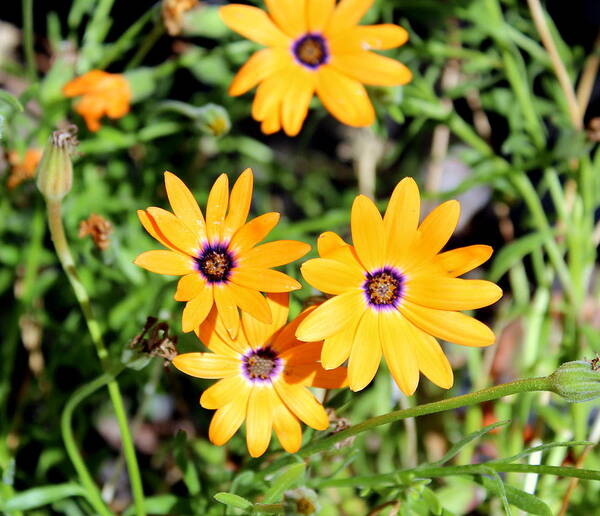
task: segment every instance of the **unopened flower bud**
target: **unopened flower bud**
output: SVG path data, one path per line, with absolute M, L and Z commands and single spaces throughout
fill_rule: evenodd
M 200 130 L 209 135 L 217 137 L 220 137 L 229 132 L 231 125 L 230 119 L 227 111 L 222 106 L 210 103 L 198 108 L 198 113 L 197 124 Z
M 37 169 L 37 186 L 40 191 L 48 201 L 60 201 L 68 194 L 72 186 L 72 166 L 71 155 L 78 142 L 76 137 L 77 127 L 72 125 L 65 129 L 54 131 L 45 148 L 40 162 Z
M 552 386 L 552 390 L 570 402 L 585 402 L 600 397 L 600 369 L 597 362 L 579 361 L 572 361 L 563 364 L 553 373 L 548 377 Z
M 320 510 L 320 506 L 318 502 L 317 495 L 313 490 L 303 487 L 302 487 L 284 492 L 284 514 L 287 516 L 304 516 L 316 514 Z

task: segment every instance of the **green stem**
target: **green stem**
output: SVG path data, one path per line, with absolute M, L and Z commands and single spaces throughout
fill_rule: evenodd
M 82 310 L 89 332 L 94 343 L 104 371 L 109 370 L 108 353 L 104 344 L 99 324 L 93 314 L 89 297 L 87 291 L 78 276 L 73 258 L 66 237 L 62 221 L 60 201 L 47 200 L 49 227 L 58 257 L 69 280 Z M 118 384 L 114 379 L 108 382 L 108 389 L 119 427 L 133 495 L 136 515 L 145 516 L 144 496 L 140 472 L 135 453 L 135 449 L 123 403 L 122 397 Z
M 373 487 L 388 483 L 394 484 L 399 482 L 399 473 L 413 473 L 416 478 L 433 478 L 460 475 L 482 475 L 489 474 L 491 469 L 497 473 L 504 472 L 547 474 L 559 476 L 600 481 L 600 471 L 567 467 L 521 464 L 499 463 L 486 463 L 482 464 L 442 467 L 425 467 L 409 470 L 401 470 L 396 472 L 365 477 L 355 477 L 339 479 L 328 479 L 314 481 L 319 488 L 330 487 L 348 487 L 352 486 Z
M 161 22 L 157 23 L 152 30 L 147 36 L 136 53 L 126 67 L 126 71 L 132 69 L 138 66 L 143 60 L 146 55 L 151 49 L 158 40 L 164 33 L 164 27 L 161 20 Z
M 34 48 L 33 25 L 33 0 L 23 0 L 22 3 L 23 29 L 23 42 L 26 60 L 27 77 L 32 81 L 36 81 L 36 68 Z
M 333 445 L 348 438 L 373 429 L 377 427 L 411 417 L 417 417 L 453 409 L 465 406 L 469 406 L 496 399 L 506 396 L 523 392 L 542 391 L 552 391 L 552 385 L 549 379 L 545 377 L 524 379 L 488 388 L 471 393 L 406 409 L 398 410 L 372 418 L 330 436 L 324 437 L 310 443 L 300 450 L 297 455 L 304 458 L 319 452 L 333 449 Z M 283 466 L 298 460 L 292 455 L 287 455 L 274 462 L 262 471 L 263 475 L 279 469 Z
M 102 498 L 99 490 L 88 470 L 86 465 L 78 449 L 73 435 L 72 424 L 72 415 L 79 404 L 86 398 L 103 386 L 112 381 L 113 375 L 105 374 L 76 390 L 69 399 L 64 408 L 61 418 L 61 430 L 63 439 L 67 453 L 78 475 L 81 482 L 87 493 L 87 498 L 97 514 L 103 516 L 112 515 L 112 513 L 105 504 Z

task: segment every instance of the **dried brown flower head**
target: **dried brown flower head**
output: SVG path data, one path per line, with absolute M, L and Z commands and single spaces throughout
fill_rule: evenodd
M 159 356 L 166 360 L 165 366 L 177 355 L 177 336 L 169 335 L 169 325 L 165 322 L 158 323 L 158 319 L 154 317 L 148 317 L 142 332 L 132 339 L 130 346 L 133 349 L 151 356 Z
M 86 220 L 80 222 L 78 237 L 82 238 L 89 235 L 93 240 L 97 248 L 103 251 L 106 251 L 110 245 L 110 234 L 112 231 L 112 226 L 110 222 L 100 215 L 92 213 Z

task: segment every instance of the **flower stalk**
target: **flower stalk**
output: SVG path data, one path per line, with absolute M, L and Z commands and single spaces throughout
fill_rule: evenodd
M 88 329 L 104 371 L 109 372 L 108 354 L 98 322 L 94 315 L 87 290 L 79 278 L 76 267 L 65 232 L 62 217 L 61 202 L 70 189 L 71 162 L 69 156 L 76 142 L 71 131 L 55 131 L 49 142 L 44 153 L 49 158 L 45 161 L 43 157 L 39 172 L 39 176 L 48 180 L 39 179 L 38 186 L 46 200 L 49 229 L 56 252 L 82 310 Z M 119 428 L 133 494 L 136 516 L 145 516 L 143 491 L 140 472 L 121 393 L 117 381 L 112 379 L 106 383 Z M 90 477 L 84 475 L 80 464 L 74 460 L 74 465 L 84 485 L 89 487 Z M 68 437 L 63 433 L 63 438 L 68 442 Z M 72 460 L 75 455 L 69 453 Z M 93 491 L 90 496 L 94 497 Z

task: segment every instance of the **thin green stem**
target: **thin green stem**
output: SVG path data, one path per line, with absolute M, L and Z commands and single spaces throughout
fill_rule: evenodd
M 348 487 L 352 486 L 369 487 L 381 486 L 385 484 L 397 484 L 399 480 L 399 474 L 406 473 L 413 473 L 416 478 L 433 478 L 460 475 L 486 475 L 492 470 L 497 473 L 508 472 L 546 474 L 575 478 L 600 481 L 600 471 L 567 467 L 540 465 L 497 463 L 486 463 L 484 464 L 441 467 L 422 467 L 410 470 L 400 470 L 396 472 L 365 477 L 353 477 L 349 478 L 316 480 L 315 484 L 320 488 L 329 487 Z
M 102 365 L 105 371 L 109 370 L 108 353 L 104 344 L 99 324 L 94 317 L 89 297 L 85 287 L 78 277 L 75 265 L 64 230 L 61 214 L 61 202 L 48 200 L 47 204 L 49 227 L 58 257 L 70 282 L 83 313 L 93 342 L 95 346 Z M 123 448 L 133 493 L 134 503 L 137 516 L 145 516 L 144 495 L 140 472 L 136 457 L 134 445 L 125 411 L 121 393 L 118 384 L 114 379 L 108 382 L 108 390 L 120 430 Z
M 132 69 L 140 65 L 144 58 L 158 40 L 163 34 L 165 29 L 162 22 L 156 24 L 153 28 L 148 34 L 146 38 L 142 43 L 138 50 L 126 67 L 126 71 Z
M 304 458 L 319 452 L 333 449 L 334 444 L 377 427 L 411 417 L 416 417 L 454 409 L 460 407 L 469 406 L 496 399 L 506 396 L 523 392 L 542 391 L 552 391 L 552 385 L 549 379 L 544 377 L 520 380 L 488 388 L 471 393 L 406 409 L 398 410 L 379 416 L 371 418 L 347 429 L 326 437 L 313 441 L 300 450 L 297 455 Z M 288 455 L 274 462 L 262 472 L 263 475 L 277 470 L 283 466 L 296 461 L 293 455 Z
M 98 515 L 105 516 L 111 516 L 112 512 L 107 507 L 102 499 L 100 492 L 89 471 L 76 445 L 73 433 L 72 424 L 72 417 L 75 410 L 83 400 L 102 387 L 112 381 L 113 376 L 109 374 L 104 374 L 91 382 L 82 386 L 73 393 L 65 405 L 61 418 L 61 430 L 63 439 L 67 453 L 78 475 L 81 482 L 87 493 L 87 498 Z
M 27 76 L 32 81 L 36 81 L 36 68 L 34 48 L 33 21 L 33 0 L 23 0 L 22 3 L 23 29 L 23 43 L 25 52 Z

